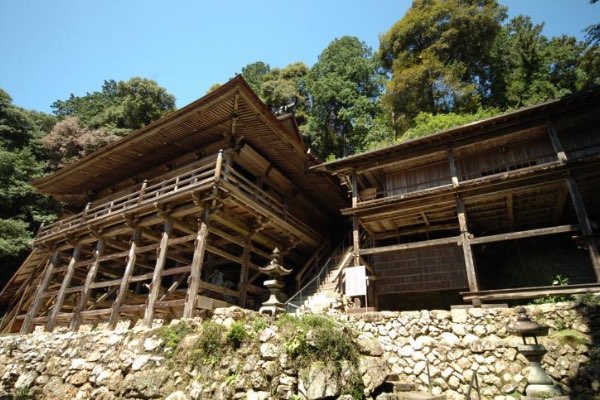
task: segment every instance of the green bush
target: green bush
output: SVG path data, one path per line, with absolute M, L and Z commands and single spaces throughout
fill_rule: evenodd
M 254 333 L 258 333 L 267 328 L 269 325 L 265 318 L 261 316 L 259 316 L 252 320 L 252 329 Z
M 555 303 L 569 301 L 573 300 L 573 297 L 569 295 L 550 295 L 535 299 L 530 303 L 535 304 Z M 569 279 L 559 274 L 551 278 L 552 286 L 567 286 L 569 283 Z
M 194 345 L 190 358 L 190 362 L 195 365 L 201 364 L 206 365 L 213 365 L 221 360 L 225 352 L 225 328 L 221 325 L 209 320 L 202 323 L 200 335 Z
M 315 362 L 322 362 L 330 366 L 341 377 L 342 367 L 349 364 L 351 371 L 351 377 L 343 389 L 343 394 L 350 394 L 355 399 L 364 399 L 364 387 L 361 376 L 358 372 L 358 351 L 352 331 L 328 318 L 321 316 L 308 314 L 298 317 L 285 314 L 279 317 L 277 324 L 284 342 L 284 347 L 288 355 L 298 364 L 299 368 L 306 368 Z
M 20 386 L 16 388 L 15 387 L 14 399 L 17 400 L 26 400 L 31 398 L 30 395 L 30 390 L 29 386 Z
M 176 350 L 181 340 L 188 334 L 192 332 L 192 327 L 185 321 L 181 321 L 176 324 L 172 325 L 163 326 L 159 328 L 155 332 L 158 337 L 162 339 L 164 343 L 164 347 L 169 349 Z
M 231 325 L 229 332 L 226 337 L 227 342 L 235 349 L 239 348 L 243 342 L 247 340 L 249 336 L 244 325 L 240 322 L 236 322 Z

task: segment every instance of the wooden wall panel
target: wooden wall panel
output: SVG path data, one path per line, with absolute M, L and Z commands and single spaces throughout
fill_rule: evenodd
M 556 160 L 556 156 L 548 137 L 540 137 L 525 143 L 517 143 L 510 146 L 503 146 L 477 154 L 462 158 L 457 158 L 457 163 L 459 178 L 461 180 L 473 179 L 502 172 L 535 165 Z
M 390 196 L 403 194 L 439 186 L 451 183 L 449 166 L 448 162 L 442 162 L 429 165 L 425 167 L 416 168 L 407 170 L 397 173 L 386 175 L 386 195 Z
M 377 294 L 393 294 L 426 291 L 454 289 L 460 289 L 468 287 L 464 262 L 464 258 L 461 247 L 452 245 L 377 254 L 373 256 L 373 260 L 377 282 Z

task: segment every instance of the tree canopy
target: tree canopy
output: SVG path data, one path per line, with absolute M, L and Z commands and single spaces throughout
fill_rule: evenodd
M 322 156 L 332 155 L 336 157 L 345 156 L 364 149 L 365 139 L 378 113 L 378 99 L 382 89 L 383 76 L 378 72 L 371 48 L 355 37 L 345 36 L 331 42 L 321 54 L 317 62 L 311 69 L 307 77 L 307 85 L 310 96 L 310 103 L 308 123 L 305 131 L 310 141 Z
M 381 37 L 378 57 L 383 67 L 392 76 L 387 85 L 387 99 L 392 106 L 396 124 L 403 130 L 410 126 L 414 117 L 420 112 L 440 113 L 445 112 L 474 112 L 481 104 L 482 98 L 487 96 L 492 83 L 491 68 L 492 60 L 490 52 L 506 15 L 506 9 L 498 5 L 495 0 L 416 0 L 403 18 L 394 24 L 390 30 Z
M 156 120 L 175 109 L 175 97 L 168 93 L 166 89 L 159 86 L 155 81 L 137 77 L 124 81 L 105 80 L 103 84 L 101 90 L 90 93 L 80 97 L 72 94 L 67 100 L 58 100 L 52 104 L 53 112 L 60 117 L 65 117 L 69 116 L 78 117 L 81 123 L 85 126 L 93 129 L 102 128 L 115 134 L 121 136 L 134 129 L 138 129 Z
M 48 222 L 54 219 L 59 208 L 55 202 L 34 192 L 29 182 L 33 179 L 41 177 L 44 172 L 45 164 L 38 140 L 54 121 L 54 117 L 37 112 L 30 112 L 14 105 L 9 95 L 0 88 L 0 263 L 3 267 L 0 271 L 0 281 L 7 280 L 29 249 L 33 234 L 42 222 Z

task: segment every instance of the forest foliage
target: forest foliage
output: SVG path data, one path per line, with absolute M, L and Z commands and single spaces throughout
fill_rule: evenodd
M 321 53 L 316 63 L 310 67 L 301 61 L 274 68 L 265 61 L 257 61 L 242 67 L 240 73 L 261 99 L 276 113 L 294 112 L 306 145 L 323 160 L 330 160 L 416 138 L 511 110 L 556 98 L 600 84 L 600 25 L 586 26 L 586 40 L 582 41 L 567 35 L 548 37 L 543 34 L 543 26 L 522 15 L 508 20 L 507 9 L 494 0 L 415 0 L 408 12 L 380 36 L 379 48 L 373 49 L 357 37 L 345 36 L 333 40 Z M 42 222 L 51 222 L 61 210 L 59 204 L 34 192 L 29 182 L 69 163 L 156 120 L 175 109 L 175 97 L 152 80 L 135 77 L 125 81 L 106 80 L 98 91 L 54 101 L 51 114 L 27 110 L 14 105 L 9 94 L 0 89 L 0 266 L 0 281 L 5 281 L 28 251 L 34 233 Z M 216 82 L 208 91 L 220 87 Z

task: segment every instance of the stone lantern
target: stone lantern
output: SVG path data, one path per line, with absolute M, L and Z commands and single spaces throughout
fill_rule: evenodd
M 530 367 L 530 371 L 527 377 L 528 384 L 526 388 L 526 394 L 529 396 L 549 398 L 550 397 L 557 397 L 561 395 L 561 390 L 544 370 L 541 365 L 541 361 L 544 355 L 547 351 L 544 346 L 538 343 L 537 336 L 548 336 L 548 326 L 538 324 L 529 318 L 524 307 L 519 307 L 515 310 L 518 314 L 517 320 L 508 324 L 507 331 L 517 336 L 521 336 L 524 343 L 518 346 L 518 351 L 529 361 Z M 527 343 L 527 338 L 533 338 L 533 343 Z
M 260 272 L 268 275 L 271 279 L 265 281 L 264 284 L 270 292 L 270 296 L 268 300 L 264 302 L 259 311 L 262 314 L 269 314 L 274 317 L 277 314 L 285 312 L 285 308 L 283 300 L 281 298 L 281 291 L 285 285 L 281 279 L 284 276 L 288 275 L 293 271 L 290 269 L 285 269 L 280 263 L 280 252 L 278 248 L 275 248 L 271 255 L 272 258 L 269 264 L 265 267 L 259 267 Z

